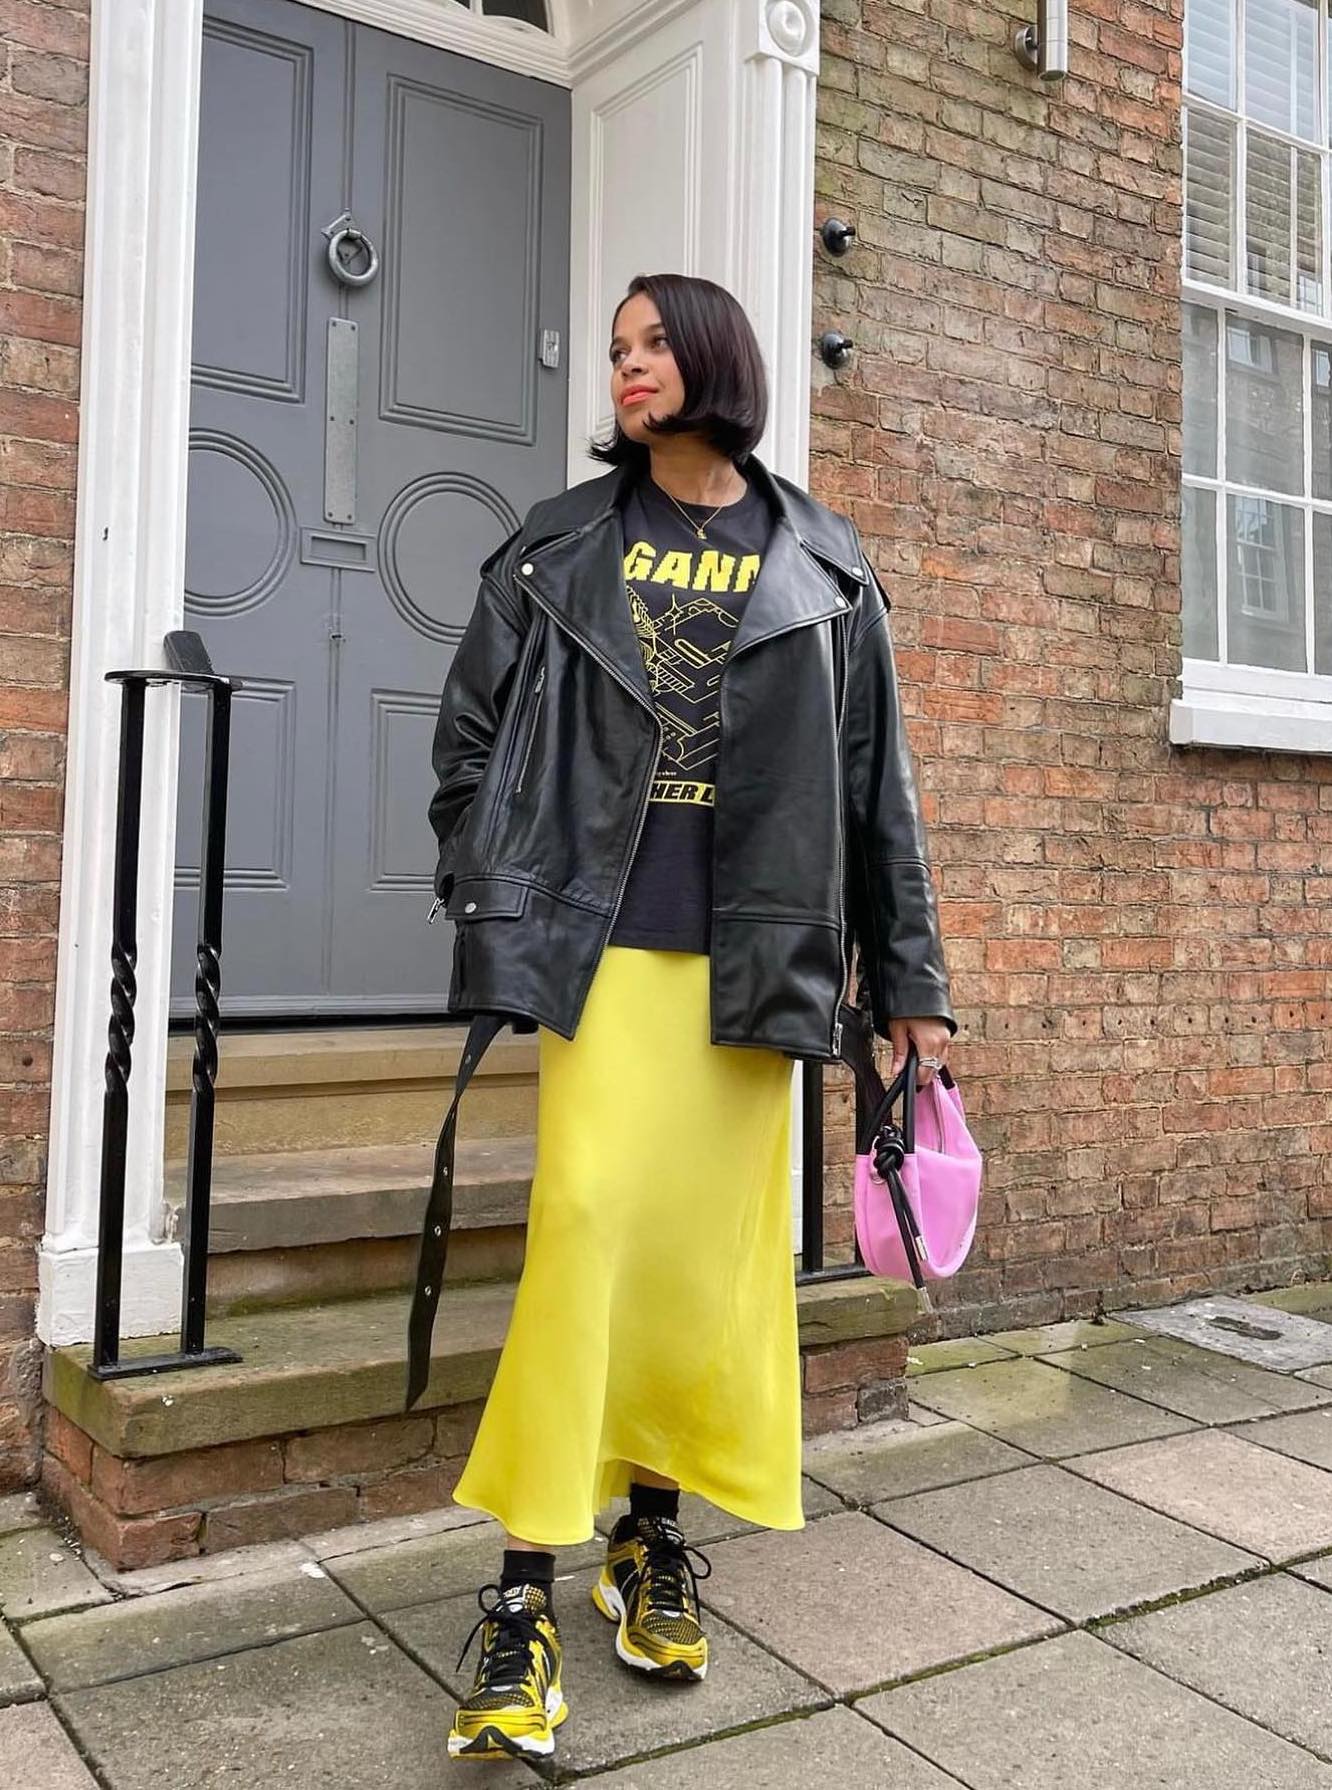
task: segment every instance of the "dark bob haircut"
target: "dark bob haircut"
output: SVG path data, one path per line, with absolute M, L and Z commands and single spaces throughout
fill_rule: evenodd
M 681 375 L 685 395 L 681 409 L 665 419 L 645 418 L 645 426 L 653 436 L 699 432 L 734 462 L 741 462 L 755 448 L 764 431 L 768 406 L 767 379 L 757 339 L 746 312 L 730 292 L 708 279 L 671 273 L 634 276 L 612 319 L 611 335 L 623 304 L 638 293 L 645 293 L 655 304 Z M 594 459 L 617 466 L 627 464 L 644 474 L 650 463 L 649 447 L 625 435 L 616 419 L 609 442 L 591 442 L 589 452 Z

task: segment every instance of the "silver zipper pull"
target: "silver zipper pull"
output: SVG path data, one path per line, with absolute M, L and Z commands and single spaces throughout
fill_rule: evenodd
M 439 910 L 445 905 L 443 899 L 437 897 L 433 903 L 427 917 L 427 924 L 432 925 Z
M 841 1052 L 842 1032 L 842 1023 L 839 1019 L 835 1021 L 833 1031 L 833 1052 L 835 1056 L 840 1056 Z

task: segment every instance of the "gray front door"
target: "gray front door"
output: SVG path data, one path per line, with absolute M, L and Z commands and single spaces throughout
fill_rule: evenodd
M 476 595 L 476 567 L 537 498 L 564 485 L 567 403 L 569 92 L 283 0 L 208 0 L 203 51 L 185 624 L 202 634 L 216 666 L 245 680 L 234 718 L 222 1002 L 227 1014 L 394 1013 L 442 1009 L 452 958 L 448 924 L 426 928 L 434 854 L 426 812 L 431 790 L 429 747 L 440 688 Z M 192 1005 L 202 743 L 202 705 L 188 697 L 183 712 L 172 1010 Z M 330 267 L 327 229 L 350 215 L 338 257 L 347 280 Z

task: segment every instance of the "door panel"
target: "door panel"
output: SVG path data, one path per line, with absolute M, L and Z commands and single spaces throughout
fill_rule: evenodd
M 540 364 L 540 330 L 567 332 L 569 99 L 567 91 L 282 0 L 208 0 L 204 39 L 187 550 L 187 624 L 202 633 L 217 666 L 244 679 L 234 718 L 222 1002 L 226 1014 L 439 1011 L 446 995 L 453 941 L 446 921 L 425 928 L 435 852 L 426 813 L 432 785 L 428 751 L 441 687 L 476 594 L 476 568 L 534 500 L 564 484 L 567 372 Z M 173 972 L 173 1012 L 192 1005 L 204 704 L 185 698 Z M 365 285 L 342 284 L 329 266 L 326 228 L 347 211 L 380 253 L 378 276 Z M 329 388 L 331 318 L 347 381 Z M 343 250 L 351 272 L 366 260 Z
M 428 753 L 443 675 L 475 601 L 478 566 L 538 495 L 561 488 L 566 449 L 566 377 L 539 361 L 540 330 L 568 328 L 568 91 L 451 55 L 430 56 L 386 33 L 359 33 L 352 211 L 382 248 L 384 277 L 355 294 L 350 312 L 361 322 L 358 517 L 378 540 L 378 577 L 344 582 L 338 712 L 338 826 L 333 945 L 333 982 L 367 999 L 385 985 L 409 1001 L 421 984 L 423 919 L 431 903 L 434 856 L 425 815 L 433 784 Z M 432 948 L 442 929 L 438 919 L 427 935 Z M 431 951 L 437 973 L 444 969 L 443 951 Z

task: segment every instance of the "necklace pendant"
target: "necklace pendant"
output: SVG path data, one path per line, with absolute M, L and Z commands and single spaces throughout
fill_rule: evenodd
M 701 540 L 706 538 L 702 527 L 698 527 L 696 531 L 697 537 Z

